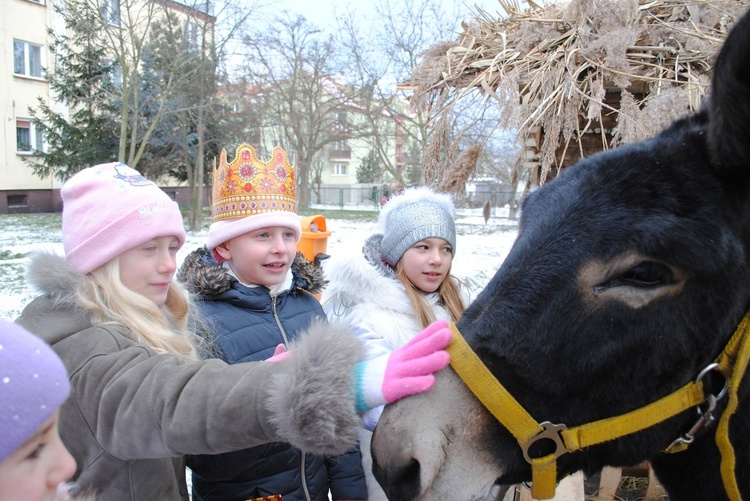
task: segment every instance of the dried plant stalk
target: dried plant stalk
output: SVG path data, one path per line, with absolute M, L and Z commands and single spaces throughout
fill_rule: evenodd
M 453 165 L 443 171 L 443 176 L 439 181 L 436 187 L 436 191 L 460 195 L 464 194 L 466 182 L 476 170 L 478 160 L 482 150 L 482 145 L 473 145 L 460 153 Z
M 601 149 L 651 136 L 661 126 L 698 107 L 706 93 L 714 56 L 733 24 L 748 8 L 750 0 L 578 0 L 542 8 L 531 2 L 523 12 L 516 0 L 500 0 L 509 17 L 499 20 L 480 10 L 472 22 L 464 23 L 464 31 L 453 45 L 442 42 L 425 53 L 423 60 L 414 70 L 411 82 L 415 89 L 415 103 L 430 104 L 436 132 L 450 130 L 451 110 L 462 97 L 475 88 L 501 103 L 500 128 L 516 128 L 520 137 L 525 137 L 539 126 L 544 131 L 539 149 L 542 182 L 564 164 L 566 153 L 576 151 L 585 156 L 582 134 L 595 133 L 601 137 Z M 434 166 L 442 165 L 434 154 L 447 151 L 443 142 L 441 148 L 428 152 Z M 604 117 L 614 118 L 611 130 L 604 130 Z

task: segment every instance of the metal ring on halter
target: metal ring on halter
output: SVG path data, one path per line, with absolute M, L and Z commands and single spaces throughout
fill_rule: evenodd
M 719 364 L 714 362 L 710 364 L 703 368 L 696 378 L 695 382 L 700 383 L 705 376 L 710 372 L 717 368 Z M 727 392 L 729 382 L 727 377 L 720 372 L 718 373 L 725 379 L 724 385 L 721 391 L 713 398 L 717 401 L 724 397 Z M 698 413 L 701 413 L 700 408 Z
M 563 424 L 554 424 L 548 421 L 546 421 L 539 423 L 542 429 L 539 433 L 530 439 L 525 443 L 521 445 L 524 457 L 528 463 L 532 464 L 532 460 L 529 454 L 530 447 L 537 441 L 545 439 L 551 440 L 555 445 L 554 457 L 557 458 L 568 451 L 559 432 L 566 430 L 567 426 Z

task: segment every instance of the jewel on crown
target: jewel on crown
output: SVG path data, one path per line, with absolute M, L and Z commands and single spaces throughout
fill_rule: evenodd
M 296 213 L 296 177 L 294 167 L 289 164 L 286 154 L 280 146 L 273 147 L 270 161 L 262 161 L 256 155 L 255 149 L 250 144 L 242 144 L 237 147 L 233 161 L 228 164 L 226 150 L 222 149 L 218 167 L 214 166 L 213 175 L 212 200 L 212 222 L 250 216 L 270 212 L 289 212 Z

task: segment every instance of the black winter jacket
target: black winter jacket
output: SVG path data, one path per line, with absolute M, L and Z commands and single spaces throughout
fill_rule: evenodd
M 279 343 L 287 344 L 309 325 L 313 319 L 325 317 L 319 302 L 312 294 L 320 291 L 325 284 L 321 271 L 298 254 L 292 267 L 293 282 L 289 290 L 272 297 L 267 287 L 246 287 L 215 262 L 211 253 L 204 247 L 193 252 L 186 258 L 178 273 L 178 278 L 190 292 L 198 295 L 198 302 L 203 318 L 211 332 L 213 344 L 218 356 L 230 363 L 265 360 L 271 356 Z M 332 457 L 307 454 L 285 443 L 272 443 L 226 454 L 210 456 L 188 456 L 188 465 L 193 472 L 193 497 L 194 501 L 239 500 L 281 494 L 285 501 L 327 501 L 329 488 L 334 499 L 367 499 L 367 493 L 359 448 L 354 449 L 344 455 Z

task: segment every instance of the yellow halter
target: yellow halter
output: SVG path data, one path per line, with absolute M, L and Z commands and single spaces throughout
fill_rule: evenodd
M 711 422 L 716 401 L 728 391 L 729 402 L 717 428 L 716 439 L 722 456 L 721 473 L 727 493 L 731 501 L 741 501 L 735 475 L 735 455 L 728 436 L 729 420 L 737 408 L 737 391 L 750 359 L 750 316 L 748 312 L 717 361 L 704 369 L 695 381 L 656 401 L 643 407 L 621 415 L 570 428 L 563 424 L 536 421 L 497 380 L 468 345 L 454 324 L 450 325 L 454 338 L 447 349 L 451 356 L 451 366 L 470 390 L 505 428 L 515 437 L 532 469 L 532 498 L 537 499 L 550 499 L 554 496 L 557 480 L 556 459 L 563 454 L 612 440 L 653 426 L 686 410 L 707 403 L 708 407 L 688 433 L 676 440 L 667 448 L 666 452 L 679 452 L 686 449 L 699 429 Z M 720 372 L 728 382 L 718 396 L 705 395 L 702 379 L 711 369 Z M 531 445 L 542 439 L 553 440 L 556 451 L 546 456 L 531 459 L 528 452 Z

